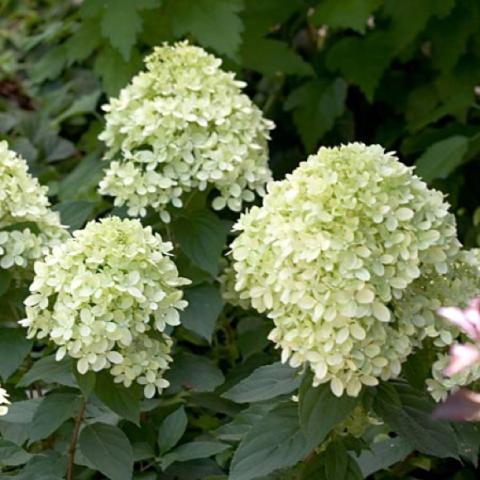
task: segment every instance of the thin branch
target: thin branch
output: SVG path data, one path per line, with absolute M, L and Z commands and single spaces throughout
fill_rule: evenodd
M 70 444 L 68 451 L 68 458 L 67 471 L 66 480 L 73 480 L 73 471 L 75 456 L 76 448 L 80 429 L 84 415 L 87 402 L 85 398 L 82 398 L 82 402 L 78 413 L 75 420 L 75 424 L 71 439 Z

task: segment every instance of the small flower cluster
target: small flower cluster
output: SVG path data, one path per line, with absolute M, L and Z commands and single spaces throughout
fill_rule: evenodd
M 51 210 L 47 195 L 47 188 L 40 185 L 37 179 L 30 175 L 25 160 L 9 149 L 6 141 L 0 141 L 0 268 L 7 269 L 14 267 L 24 268 L 48 252 L 49 248 L 67 238 L 67 232 L 61 224 L 58 213 Z
M 385 153 L 381 147 L 355 143 L 337 148 L 321 148 L 283 181 L 270 183 L 262 208 L 254 207 L 240 218 L 235 228 L 241 233 L 232 244 L 233 266 L 236 272 L 235 288 L 241 299 L 248 299 L 259 312 L 266 312 L 276 325 L 269 338 L 282 349 L 282 359 L 294 367 L 307 363 L 313 371 L 315 384 L 329 382 L 334 394 L 356 396 L 364 385 L 376 385 L 380 379 L 385 380 L 399 375 L 402 363 L 416 345 L 416 328 L 412 320 L 400 321 L 394 306 L 405 294 L 414 281 L 424 275 L 443 275 L 448 272 L 450 263 L 458 254 L 460 245 L 456 237 L 455 221 L 441 193 L 430 189 L 391 153 Z
M 5 416 L 8 412 L 8 405 L 10 405 L 10 402 L 8 398 L 9 396 L 4 388 L 0 387 L 0 416 Z
M 164 44 L 146 58 L 146 70 L 135 76 L 130 84 L 121 91 L 119 96 L 103 107 L 106 112 L 106 126 L 99 138 L 107 144 L 107 159 L 114 158 L 100 184 L 100 193 L 114 197 L 116 206 L 127 205 L 129 215 L 145 216 L 147 207 L 152 207 L 159 212 L 164 222 L 171 220 L 166 207 L 170 204 L 179 208 L 183 204 L 182 195 L 195 189 L 204 190 L 212 186 L 220 192 L 211 205 L 216 209 L 228 208 L 239 212 L 244 202 L 254 200 L 254 193 L 264 194 L 264 185 L 272 178 L 268 165 L 268 153 L 267 140 L 274 123 L 263 118 L 262 113 L 241 90 L 246 84 L 235 79 L 234 74 L 221 70 L 221 60 L 209 54 L 202 49 L 183 42 L 171 46 Z
M 66 354 L 78 360 L 77 368 L 80 373 L 109 369 L 116 381 L 128 386 L 135 380 L 145 386 L 145 395 L 150 398 L 157 388 L 159 392 L 168 384 L 161 376 L 171 360 L 169 355 L 171 340 L 164 332 L 167 325 L 179 325 L 179 313 L 187 304 L 179 287 L 190 282 L 178 276 L 177 268 L 168 255 L 173 246 L 151 231 L 150 227 L 143 228 L 139 220 L 123 220 L 113 217 L 97 222 L 91 222 L 82 230 L 74 233 L 74 237 L 60 246 L 56 246 L 44 260 L 34 263 L 35 277 L 30 289 L 32 294 L 25 300 L 27 318 L 21 321 L 22 325 L 29 328 L 28 337 L 48 338 L 58 345 L 57 356 L 58 361 Z

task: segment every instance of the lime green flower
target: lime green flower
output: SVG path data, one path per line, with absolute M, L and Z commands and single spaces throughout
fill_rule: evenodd
M 450 262 L 458 253 L 460 245 L 456 237 L 455 221 L 441 193 L 430 189 L 391 153 L 385 153 L 382 147 L 356 143 L 334 148 L 321 148 L 317 154 L 311 156 L 283 181 L 270 183 L 262 207 L 254 207 L 242 216 L 235 227 L 240 233 L 232 244 L 233 266 L 236 272 L 235 289 L 241 299 L 247 299 L 258 312 L 266 312 L 276 325 L 269 337 L 282 351 L 282 359 L 294 367 L 307 363 L 313 371 L 315 384 L 329 382 L 334 394 L 356 396 L 364 385 L 376 385 L 380 379 L 385 380 L 399 375 L 402 363 L 415 347 L 415 325 L 398 320 L 394 307 L 395 302 L 401 299 L 409 286 L 422 275 L 442 275 L 448 272 Z
M 68 238 L 68 233 L 61 224 L 58 213 L 51 210 L 47 195 L 47 188 L 40 185 L 37 179 L 30 175 L 25 160 L 9 149 L 6 141 L 0 141 L 0 269 L 8 269 L 19 267 L 23 269 L 33 264 L 34 260 L 41 258 L 53 246 Z
M 106 126 L 99 138 L 107 144 L 107 159 L 113 159 L 100 185 L 100 193 L 114 197 L 116 206 L 127 205 L 129 214 L 144 216 L 149 205 L 159 212 L 166 223 L 171 219 L 166 206 L 182 207 L 184 193 L 214 187 L 219 193 L 213 201 L 213 208 L 220 209 L 226 207 L 238 212 L 245 201 L 253 201 L 255 192 L 263 195 L 265 183 L 272 177 L 268 165 L 268 152 L 267 141 L 273 125 L 241 90 L 246 84 L 235 79 L 234 74 L 221 70 L 221 61 L 200 48 L 182 42 L 171 46 L 164 44 L 146 58 L 146 70 L 134 77 L 130 84 L 106 105 Z
M 10 402 L 8 398 L 9 396 L 6 391 L 6 390 L 1 387 L 0 388 L 0 416 L 5 416 L 8 412 L 8 405 L 10 405 Z
M 109 369 L 116 380 L 128 386 L 134 380 L 145 386 L 145 395 L 152 396 L 156 388 L 160 391 L 167 384 L 161 375 L 169 363 L 170 339 L 163 333 L 167 325 L 179 325 L 179 313 L 187 304 L 179 287 L 190 282 L 178 276 L 177 269 L 169 254 L 173 246 L 151 231 L 150 227 L 144 228 L 138 220 L 123 220 L 114 217 L 87 224 L 85 229 L 74 233 L 74 237 L 52 251 L 44 260 L 35 263 L 35 278 L 30 288 L 31 294 L 25 301 L 27 318 L 20 323 L 28 329 L 28 337 L 48 338 L 58 346 L 57 360 L 67 354 L 78 360 L 77 368 L 80 373 Z

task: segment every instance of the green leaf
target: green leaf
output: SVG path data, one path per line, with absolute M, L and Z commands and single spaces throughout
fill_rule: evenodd
M 96 376 L 93 371 L 89 371 L 84 374 L 80 374 L 77 369 L 74 369 L 74 376 L 78 387 L 86 398 L 88 398 L 92 392 L 95 386 L 96 382 Z
M 214 390 L 224 382 L 224 377 L 220 369 L 209 359 L 205 357 L 182 352 L 175 356 L 171 369 L 167 371 L 166 378 L 170 383 L 169 392 L 177 392 L 183 387 L 199 392 L 209 392 Z
M 360 469 L 357 463 L 348 453 L 345 447 L 341 441 L 335 441 L 330 443 L 325 453 L 325 476 L 326 480 L 361 480 L 364 478 Z
M 102 402 L 121 417 L 134 423 L 139 426 L 140 414 L 140 408 L 142 396 L 142 390 L 137 385 L 127 388 L 121 384 L 114 382 L 112 376 L 105 372 L 101 372 L 97 377 L 95 388 L 95 394 Z
M 194 210 L 187 216 L 182 217 L 175 221 L 172 226 L 175 238 L 178 242 L 181 249 L 189 259 L 202 269 L 214 276 L 218 273 L 220 257 L 226 241 L 227 233 L 226 227 L 220 219 L 209 210 Z
M 296 127 L 307 150 L 310 151 L 314 148 L 322 136 L 332 128 L 336 119 L 344 113 L 347 90 L 347 86 L 344 80 L 338 78 L 331 82 L 319 80 L 313 80 L 308 82 L 292 92 L 285 103 L 285 109 L 289 110 L 293 110 L 293 115 Z
M 22 400 L 24 401 L 13 402 L 9 407 L 8 413 L 4 416 L 1 417 L 0 421 L 15 424 L 30 424 L 34 417 L 35 413 L 41 402 L 41 399 L 35 398 L 36 399 Z
M 262 403 L 258 404 L 255 404 L 246 409 L 243 410 L 234 417 L 232 421 L 224 425 L 217 430 L 217 435 L 220 440 L 239 442 L 253 426 L 257 423 L 270 411 L 275 407 L 274 403 Z
M 104 475 L 111 480 L 131 480 L 133 469 L 133 453 L 131 445 L 126 435 L 117 427 L 110 425 L 100 423 L 96 423 L 91 425 L 87 425 L 80 433 L 78 445 L 81 452 L 86 458 L 92 464 Z
M 287 365 L 278 362 L 271 365 L 263 366 L 257 369 L 251 374 L 222 395 L 222 397 L 240 403 L 247 403 L 264 401 L 293 392 L 300 386 L 301 381 L 301 377 L 296 370 Z
M 16 386 L 23 387 L 28 386 L 34 382 L 41 380 L 47 383 L 57 383 L 68 386 L 75 387 L 75 384 L 73 376 L 72 360 L 70 358 L 66 358 L 61 361 L 55 361 L 55 354 L 47 357 L 42 358 L 35 363 L 32 367 L 20 380 Z
M 210 47 L 220 53 L 235 59 L 241 42 L 241 35 L 243 31 L 243 25 L 239 13 L 242 8 L 242 0 L 197 0 L 193 2 L 186 0 L 175 0 L 170 2 L 173 28 L 175 36 L 182 36 L 188 33 L 192 34 L 203 47 Z
M 83 227 L 88 219 L 92 216 L 96 205 L 92 202 L 86 201 L 65 201 L 54 206 L 53 209 L 59 212 L 62 224 L 67 225 L 72 232 Z
M 53 393 L 43 398 L 33 417 L 29 438 L 31 443 L 46 438 L 61 426 L 63 423 L 74 415 L 79 406 L 80 398 L 77 394 L 69 393 Z
M 182 406 L 176 410 L 164 419 L 158 431 L 158 443 L 161 454 L 164 454 L 176 445 L 182 437 L 187 427 L 188 421 L 184 407 Z
M 335 0 L 324 0 L 316 7 L 313 19 L 317 25 L 327 25 L 333 28 L 351 28 L 361 33 L 365 32 L 367 21 L 372 14 L 381 4 L 383 0 L 342 0 L 342 2 Z
M 362 90 L 369 101 L 373 100 L 374 94 L 377 87 L 384 72 L 390 63 L 392 56 L 392 49 L 389 36 L 383 32 L 375 32 L 363 37 L 347 37 L 340 40 L 332 46 L 328 52 L 326 61 L 329 69 L 333 71 L 340 71 L 347 80 L 357 85 Z
M 55 123 L 60 123 L 69 118 L 78 115 L 82 115 L 90 113 L 95 112 L 98 101 L 101 94 L 100 90 L 96 90 L 88 94 L 82 96 L 76 100 L 65 110 L 57 117 L 55 119 Z
M 67 457 L 51 450 L 49 450 L 44 453 L 34 455 L 24 468 L 19 479 L 20 480 L 61 480 L 65 479 L 66 461 L 67 461 Z
M 133 49 L 129 60 L 125 61 L 123 57 L 114 49 L 105 44 L 100 52 L 95 56 L 94 70 L 96 74 L 100 76 L 105 90 L 109 96 L 116 96 L 120 90 L 129 82 L 133 75 L 137 73 L 142 66 L 142 60 L 138 51 Z
M 413 447 L 404 439 L 400 437 L 398 437 L 374 443 L 370 445 L 370 450 L 363 451 L 357 459 L 357 462 L 361 470 L 364 477 L 366 477 L 378 471 L 388 468 L 398 462 L 403 460 L 413 451 Z
M 170 465 L 175 462 L 184 462 L 197 459 L 207 458 L 222 452 L 230 448 L 229 444 L 211 441 L 195 441 L 181 445 L 174 450 L 162 457 L 161 461 L 162 469 L 166 469 Z
M 13 278 L 11 273 L 7 270 L 2 269 L 1 271 L 0 269 L 0 297 L 5 293 L 7 292 L 10 286 L 12 278 Z M 0 374 L 1 372 L 1 363 L 0 365 Z M 0 338 L 1 340 L 1 335 Z
M 265 75 L 273 75 L 279 72 L 295 75 L 306 76 L 312 76 L 314 72 L 311 66 L 307 63 L 287 44 L 281 41 L 254 36 L 247 36 L 244 41 L 241 50 L 242 64 L 246 67 L 257 71 Z
M 32 457 L 32 455 L 28 453 L 20 447 L 12 442 L 2 439 L 0 439 L 0 466 L 16 466 L 24 464 L 28 462 Z
M 458 458 L 458 449 L 454 431 L 450 424 L 432 418 L 431 413 L 434 408 L 434 403 L 422 392 L 407 385 L 398 384 L 384 384 L 379 386 L 374 402 L 374 410 L 395 432 L 406 440 L 417 450 L 426 454 L 441 457 L 449 457 Z
M 469 143 L 468 138 L 460 135 L 455 135 L 435 143 L 426 150 L 416 162 L 416 173 L 426 181 L 429 182 L 435 179 L 445 179 L 457 168 L 461 165 L 468 148 Z
M 309 453 L 309 446 L 305 435 L 300 429 L 297 406 L 291 403 L 280 406 L 271 411 L 250 429 L 241 442 L 234 455 L 231 463 L 229 480 L 249 480 L 263 476 L 280 469 L 295 465 Z
M 215 286 L 208 284 L 202 284 L 184 290 L 184 297 L 188 302 L 188 306 L 181 314 L 181 322 L 184 327 L 194 332 L 207 340 L 210 344 L 218 317 L 223 308 L 223 300 L 220 291 Z
M 351 413 L 359 399 L 345 395 L 339 398 L 332 393 L 329 384 L 323 384 L 317 387 L 311 386 L 311 376 L 306 376 L 300 389 L 299 396 L 299 415 L 301 424 L 305 431 L 309 440 L 311 447 L 315 447 L 323 441 L 331 430 Z
M 18 328 L 0 328 L 0 375 L 3 381 L 5 381 L 16 371 L 32 348 L 32 341 L 25 339 L 25 330 Z M 2 271 L 0 271 L 0 279 L 1 277 Z
M 98 22 L 94 20 L 84 19 L 80 24 L 78 28 L 71 37 L 67 39 L 64 45 L 67 53 L 67 62 L 70 64 L 76 61 L 81 61 L 86 59 L 93 53 L 95 49 L 99 47 L 102 41 L 100 29 L 98 27 Z

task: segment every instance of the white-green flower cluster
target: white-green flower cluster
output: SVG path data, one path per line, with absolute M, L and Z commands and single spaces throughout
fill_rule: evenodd
M 448 272 L 449 261 L 458 254 L 460 245 L 456 237 L 455 222 L 441 193 L 430 189 L 391 153 L 385 153 L 382 147 L 356 143 L 336 148 L 321 148 L 317 154 L 311 156 L 283 181 L 270 183 L 262 208 L 254 207 L 240 218 L 235 228 L 241 233 L 232 244 L 233 264 L 236 274 L 235 288 L 241 299 L 249 299 L 252 306 L 260 312 L 266 311 L 276 326 L 269 336 L 282 350 L 282 359 L 294 367 L 307 363 L 313 371 L 315 384 L 329 382 L 334 394 L 356 396 L 364 385 L 375 385 L 380 380 L 397 376 L 401 370 L 401 365 L 415 346 L 415 326 L 410 322 L 399 321 L 393 308 L 395 301 L 400 300 L 410 285 L 422 275 L 441 275 Z
M 10 402 L 8 398 L 9 396 L 4 388 L 0 387 L 0 416 L 5 416 L 8 412 L 8 405 L 10 405 Z
M 38 180 L 30 175 L 25 160 L 8 148 L 7 142 L 0 140 L 0 268 L 7 269 L 14 267 L 20 267 L 24 268 L 48 252 L 49 248 L 67 238 L 68 234 L 61 224 L 58 213 L 51 210 L 47 195 L 47 188 L 39 184 Z
M 235 79 L 233 74 L 220 69 L 222 61 L 202 49 L 183 42 L 172 46 L 164 44 L 146 58 L 146 70 L 134 77 L 131 83 L 120 92 L 119 96 L 103 107 L 106 112 L 106 126 L 99 138 L 107 144 L 107 159 L 113 159 L 100 185 L 100 193 L 114 197 L 116 206 L 127 205 L 129 215 L 145 215 L 149 206 L 160 212 L 163 221 L 169 222 L 168 204 L 181 208 L 183 194 L 196 189 L 205 190 L 212 186 L 220 193 L 213 201 L 213 208 L 220 209 L 226 207 L 239 212 L 244 201 L 253 201 L 255 192 L 263 195 L 265 183 L 272 177 L 268 165 L 268 152 L 267 141 L 273 125 L 241 90 L 246 84 Z
M 80 373 L 109 369 L 116 381 L 128 386 L 134 381 L 145 386 L 145 395 L 150 398 L 156 389 L 160 392 L 167 384 L 162 375 L 171 360 L 169 355 L 171 340 L 164 332 L 166 325 L 179 325 L 179 313 L 187 304 L 179 287 L 190 282 L 179 276 L 176 266 L 169 256 L 172 246 L 148 227 L 144 228 L 138 220 L 123 220 L 114 217 L 87 224 L 85 229 L 74 233 L 74 237 L 52 251 L 44 260 L 34 263 L 35 277 L 30 289 L 32 294 L 25 300 L 27 318 L 20 323 L 29 328 L 28 337 L 48 338 L 58 346 L 57 359 L 61 359 L 66 353 L 77 360 L 77 368 Z

